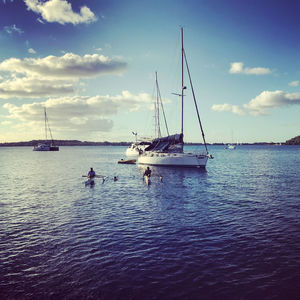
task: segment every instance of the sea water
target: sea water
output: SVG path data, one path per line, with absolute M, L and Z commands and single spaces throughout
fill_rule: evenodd
M 297 299 L 300 289 L 300 146 L 239 146 L 234 150 L 226 150 L 221 146 L 208 147 L 215 159 L 208 161 L 206 169 L 151 168 L 153 174 L 150 186 L 144 183 L 142 177 L 145 166 L 117 164 L 118 159 L 125 158 L 126 147 L 60 147 L 60 152 L 33 152 L 31 147 L 0 148 L 0 299 L 244 299 Z M 95 186 L 84 186 L 85 176 L 91 167 L 95 168 L 97 174 L 107 176 L 106 180 L 96 179 Z M 118 181 L 113 181 L 113 176 L 117 176 Z M 192 151 L 194 147 L 185 147 Z

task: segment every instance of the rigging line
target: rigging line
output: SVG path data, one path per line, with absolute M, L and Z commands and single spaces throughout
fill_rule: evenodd
M 47 117 L 46 113 L 46 109 L 44 106 L 44 114 L 45 128 L 45 132 L 46 142 L 47 140 L 47 125 L 46 121 Z
M 181 133 L 183 136 L 183 119 L 184 101 L 184 97 L 183 93 L 184 87 L 184 55 L 183 38 L 183 27 L 181 27 Z
M 154 136 L 156 133 L 156 129 L 155 113 L 153 116 L 153 110 L 155 111 L 155 103 L 154 98 L 155 100 L 155 82 L 152 87 L 151 98 L 154 101 L 153 103 L 151 101 L 151 106 L 148 110 L 147 108 L 147 113 L 144 119 L 143 125 L 144 123 L 143 130 L 147 135 L 152 137 L 153 135 L 153 126 L 154 128 Z M 153 122 L 154 119 L 154 124 Z M 152 108 L 153 106 L 153 109 Z
M 162 108 L 164 119 L 165 124 L 168 137 L 170 135 L 169 132 L 166 118 L 164 109 L 162 100 L 160 92 L 160 89 L 159 91 L 159 95 L 160 103 Z
M 206 151 L 207 155 L 208 154 L 207 143 L 206 145 L 205 137 L 203 129 L 200 118 L 198 107 L 196 100 L 193 86 L 190 73 L 188 64 L 185 51 L 183 48 L 183 53 L 185 62 L 187 69 L 188 74 L 191 88 L 193 96 L 194 102 L 196 109 L 198 119 L 200 127 L 202 134 L 202 136 L 204 143 Z
M 160 115 L 159 108 L 159 94 L 158 89 L 159 91 L 158 87 L 157 72 L 155 72 L 156 84 L 156 99 L 155 103 L 156 105 L 155 109 L 156 108 L 155 112 L 156 114 L 157 130 L 157 137 L 159 138 L 161 137 L 160 122 L 160 118 L 158 117 L 160 117 L 159 113 Z
M 169 132 L 166 118 L 164 109 L 162 100 L 160 91 L 158 83 L 158 80 L 157 82 L 157 88 L 158 98 L 160 102 L 163 114 L 165 125 L 167 133 L 168 137 L 169 136 Z
M 48 122 L 48 127 L 50 134 L 52 143 L 54 143 L 53 136 L 52 138 L 52 133 Z
M 51 130 L 49 124 L 48 118 L 46 114 L 46 108 L 45 111 L 45 121 L 47 125 L 50 135 L 52 143 L 54 143 Z

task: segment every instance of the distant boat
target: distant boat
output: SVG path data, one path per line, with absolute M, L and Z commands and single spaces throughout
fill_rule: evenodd
M 38 143 L 38 144 L 34 146 L 33 151 L 59 151 L 59 147 L 55 145 L 54 144 L 54 143 L 51 131 L 48 120 L 46 110 L 46 108 L 44 108 L 45 127 L 45 138 L 46 138 L 44 143 Z M 49 131 L 51 139 L 51 141 L 49 141 L 47 137 L 47 132 Z
M 181 90 L 180 94 L 175 94 L 181 97 L 181 133 L 179 134 L 169 135 L 165 137 L 159 137 L 153 140 L 150 146 L 146 148 L 143 154 L 138 157 L 138 163 L 147 165 L 164 166 L 189 167 L 205 167 L 207 162 L 208 158 L 212 158 L 208 151 L 200 118 L 194 92 L 189 69 L 183 44 L 183 28 L 181 28 Z M 184 65 L 187 71 L 198 119 L 206 151 L 205 153 L 185 153 L 183 150 L 184 145 L 183 136 L 183 116 L 184 92 L 186 88 L 183 81 Z
M 130 159 L 126 160 L 122 159 L 117 162 L 120 164 L 135 164 L 136 163 L 136 159 Z
M 236 147 L 237 146 L 233 144 L 229 144 L 224 148 L 227 149 L 234 150 Z
M 232 142 L 227 144 L 225 148 L 226 149 L 232 150 L 236 149 L 237 144 L 238 146 L 238 141 L 235 145 L 233 142 L 233 134 L 232 132 L 231 137 Z

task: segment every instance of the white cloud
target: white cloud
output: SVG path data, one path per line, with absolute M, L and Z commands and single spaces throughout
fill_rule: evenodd
M 248 110 L 250 114 L 257 115 L 264 115 L 269 114 L 269 110 L 278 107 L 286 106 L 291 105 L 299 105 L 300 103 L 300 93 L 288 93 L 278 90 L 276 91 L 264 91 L 259 95 L 253 99 L 247 104 L 244 104 L 243 107 Z
M 20 34 L 22 34 L 25 32 L 23 31 L 14 24 L 10 26 L 5 26 L 4 28 L 5 32 L 9 34 L 14 34 L 12 33 L 16 32 Z
M 270 74 L 272 71 L 268 68 L 259 67 L 251 68 L 245 68 L 243 63 L 241 62 L 232 62 L 231 65 L 229 72 L 231 74 L 237 74 L 256 75 L 263 75 Z
M 100 74 L 113 73 L 122 73 L 126 67 L 128 65 L 119 59 L 111 59 L 103 55 L 96 54 L 80 56 L 72 53 L 67 53 L 61 57 L 53 56 L 48 56 L 44 58 L 26 58 L 23 60 L 16 58 L 10 58 L 0 63 L 0 71 L 5 71 L 25 74 L 40 75 L 44 77 L 75 78 L 83 78 L 92 77 Z
M 43 127 L 43 108 L 46 107 L 50 123 L 51 129 L 67 134 L 75 130 L 79 136 L 81 131 L 87 134 L 91 131 L 107 132 L 111 130 L 113 126 L 113 122 L 110 117 L 115 115 L 120 111 L 124 111 L 141 109 L 148 105 L 152 104 L 153 99 L 150 95 L 141 93 L 136 95 L 124 90 L 120 95 L 113 96 L 105 95 L 107 96 L 84 97 L 85 96 L 55 98 L 42 102 L 36 102 L 29 104 L 25 104 L 18 106 L 8 103 L 4 104 L 3 107 L 8 110 L 9 115 L 8 119 L 15 119 L 25 126 L 29 126 L 33 131 L 37 131 L 38 129 Z
M 40 97 L 64 95 L 75 92 L 75 84 L 77 84 L 79 79 L 92 77 L 103 74 L 112 73 L 121 74 L 128 65 L 119 59 L 111 59 L 102 55 L 97 54 L 80 56 L 70 53 L 68 53 L 60 57 L 50 56 L 43 58 L 26 58 L 23 60 L 15 58 L 7 59 L 0 63 L 0 72 L 10 72 L 10 77 L 0 83 L 0 98 L 23 97 Z
M 74 93 L 74 83 L 51 79 L 45 79 L 34 76 L 29 76 L 27 77 L 20 77 L 22 78 L 14 77 L 0 83 L 0 98 L 8 99 L 13 97 L 22 98 L 34 98 L 54 96 Z
M 29 48 L 28 51 L 28 53 L 32 54 L 36 54 L 36 52 L 33 48 Z
M 231 112 L 235 114 L 242 115 L 244 115 L 245 114 L 243 110 L 238 106 L 237 105 L 233 105 L 225 103 L 226 104 L 216 105 L 216 104 L 212 106 L 212 110 L 222 112 L 222 111 Z
M 246 113 L 253 115 L 267 115 L 271 109 L 292 105 L 300 105 L 300 93 L 288 93 L 279 90 L 275 91 L 264 91 L 259 95 L 251 100 L 249 103 L 245 104 L 241 107 L 234 105 L 228 104 L 214 105 L 210 108 L 215 111 L 224 111 L 231 112 L 235 114 L 242 115 Z
M 295 81 L 293 81 L 289 83 L 289 86 L 295 87 L 299 86 L 299 81 L 297 80 Z
M 74 12 L 71 5 L 68 1 L 64 0 L 50 0 L 46 1 L 34 0 L 24 0 L 28 10 L 31 10 L 36 13 L 40 14 L 44 21 L 51 22 L 57 22 L 61 24 L 72 23 L 70 24 L 76 25 L 82 23 L 87 23 L 96 22 L 97 18 L 91 10 L 86 6 L 82 6 L 79 13 Z M 41 20 L 39 17 L 39 23 Z

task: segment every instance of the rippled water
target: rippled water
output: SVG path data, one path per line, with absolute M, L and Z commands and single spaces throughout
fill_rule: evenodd
M 206 171 L 188 169 L 152 168 L 154 173 L 164 178 L 154 177 L 150 186 L 144 184 L 141 175 L 144 170 L 136 165 L 118 165 L 117 161 L 124 156 L 125 147 L 61 147 L 59 152 L 33 152 L 30 147 L 0 148 L 0 299 L 87 299 L 295 299 L 299 297 L 300 267 L 300 146 L 241 146 L 233 151 L 214 146 L 209 148 L 215 159 L 209 160 Z M 86 173 L 93 166 L 97 173 L 109 176 L 104 183 L 100 180 L 91 188 L 84 185 L 82 175 Z M 112 180 L 114 174 L 120 179 L 116 182 Z

